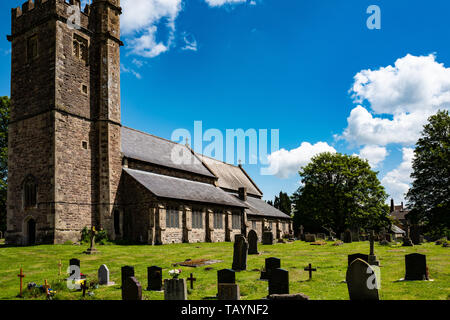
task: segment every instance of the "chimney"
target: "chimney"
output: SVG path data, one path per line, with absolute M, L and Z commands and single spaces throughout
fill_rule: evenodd
M 403 212 L 404 207 L 403 202 L 401 202 L 401 209 Z
M 247 189 L 246 187 L 242 187 L 238 189 L 239 199 L 242 199 L 240 200 L 246 201 L 247 199 Z
M 392 213 L 395 209 L 394 205 L 394 201 L 395 200 L 391 199 L 391 203 L 390 212 Z

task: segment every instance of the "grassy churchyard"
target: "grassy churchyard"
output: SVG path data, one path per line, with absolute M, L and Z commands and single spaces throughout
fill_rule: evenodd
M 23 267 L 25 299 L 45 299 L 44 294 L 31 295 L 25 288 L 30 281 L 42 286 L 45 278 L 56 292 L 55 299 L 68 300 L 77 300 L 82 299 L 121 300 L 121 267 L 125 265 L 135 266 L 135 274 L 143 289 L 143 300 L 163 300 L 163 292 L 146 292 L 147 285 L 147 267 L 155 265 L 163 268 L 163 278 L 169 278 L 168 270 L 176 268 L 172 264 L 190 259 L 222 260 L 223 262 L 195 268 L 179 267 L 182 271 L 181 278 L 187 278 L 192 272 L 197 280 L 192 291 L 188 283 L 189 300 L 213 299 L 217 291 L 217 270 L 232 267 L 233 243 L 202 243 L 200 244 L 178 244 L 159 246 L 126 246 L 112 245 L 98 246 L 100 253 L 93 255 L 86 255 L 82 253 L 88 247 L 71 245 L 46 245 L 30 247 L 7 247 L 0 245 L 0 300 L 18 299 L 19 287 L 18 271 Z M 348 289 L 344 282 L 347 266 L 347 255 L 355 253 L 369 253 L 369 242 L 355 242 L 334 247 L 332 241 L 322 246 L 314 246 L 304 242 L 298 241 L 290 243 L 268 246 L 258 245 L 259 255 L 249 255 L 247 271 L 236 273 L 236 281 L 240 287 L 242 300 L 253 300 L 262 298 L 267 295 L 268 282 L 258 280 L 266 258 L 274 256 L 281 259 L 281 267 L 289 271 L 290 293 L 304 293 L 314 300 L 348 300 Z M 450 299 L 450 249 L 430 243 L 412 247 L 404 247 L 400 245 L 382 246 L 376 243 L 375 252 L 381 264 L 381 282 L 380 299 L 385 300 L 443 300 Z M 110 280 L 117 284 L 109 287 L 102 286 L 91 290 L 95 295 L 82 298 L 81 292 L 67 290 L 64 279 L 70 258 L 77 258 L 81 260 L 81 272 L 87 276 L 88 282 L 97 280 L 97 271 L 100 265 L 106 264 L 110 271 Z M 395 282 L 405 276 L 405 254 L 420 253 L 426 255 L 431 281 Z M 308 272 L 303 270 L 310 262 L 317 271 L 313 272 L 312 281 L 308 280 Z M 58 262 L 62 260 L 62 276 L 59 276 Z

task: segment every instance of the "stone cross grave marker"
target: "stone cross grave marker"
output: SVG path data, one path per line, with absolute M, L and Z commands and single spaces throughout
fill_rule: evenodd
M 429 276 L 427 270 L 426 255 L 415 253 L 405 255 L 405 265 L 406 271 L 404 280 L 429 280 Z
M 135 275 L 134 267 L 132 266 L 123 266 L 121 269 L 121 285 L 123 289 L 125 281 L 128 277 L 134 277 Z
M 164 299 L 167 300 L 187 300 L 187 292 L 186 279 L 165 279 L 164 282 Z
M 350 265 L 347 270 L 346 277 L 346 281 L 349 293 L 350 300 L 379 300 L 379 296 L 378 289 L 379 280 L 376 275 L 373 268 L 369 264 L 364 261 L 360 259 L 355 259 Z
M 148 284 L 147 290 L 150 291 L 162 291 L 162 268 L 157 266 L 152 266 L 147 268 Z
M 192 291 L 194 288 L 194 283 L 197 279 L 193 277 L 193 273 L 191 273 L 189 278 L 186 278 L 188 279 L 186 280 L 190 282 L 190 287 Z
M 278 268 L 274 270 L 273 269 L 271 276 L 269 280 L 269 296 L 275 294 L 289 294 L 289 272 L 284 269 Z
M 236 271 L 241 271 L 246 270 L 247 266 L 247 265 L 248 243 L 243 235 L 236 235 L 235 238 L 234 248 L 233 259 L 232 269 Z
M 258 249 L 258 236 L 255 230 L 250 230 L 248 234 L 248 241 L 249 245 L 248 254 L 251 255 L 255 255 L 259 254 Z
M 240 300 L 240 292 L 239 285 L 232 283 L 219 283 L 218 286 L 218 300 L 226 300 L 230 301 L 235 300 Z
M 122 290 L 122 300 L 128 300 L 126 301 L 135 300 L 142 300 L 142 286 L 134 276 L 128 276 L 123 283 Z
M 312 265 L 310 264 L 309 263 L 308 267 L 304 268 L 304 271 L 308 271 L 309 273 L 309 280 L 312 280 L 312 272 L 317 271 L 317 269 L 316 268 L 312 268 Z
M 100 266 L 98 270 L 98 279 L 99 285 L 103 285 L 110 286 L 115 284 L 115 283 L 110 281 L 110 273 L 108 267 L 104 264 Z
M 368 257 L 368 264 L 376 266 L 380 266 L 378 265 L 380 264 L 374 252 L 374 248 L 375 236 L 374 230 L 372 230 L 370 236 L 370 253 Z
M 273 270 L 278 269 L 276 268 L 281 268 L 281 261 L 279 258 L 271 257 L 266 259 L 265 260 L 265 267 L 263 271 L 262 270 L 260 279 L 263 280 L 269 280 L 271 276 Z
M 93 225 L 89 233 L 90 239 L 90 247 L 84 252 L 87 254 L 94 254 L 98 252 L 98 251 L 95 247 L 95 237 L 97 233 L 94 226 Z

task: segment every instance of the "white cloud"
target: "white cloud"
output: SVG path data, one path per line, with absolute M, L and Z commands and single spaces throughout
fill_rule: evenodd
M 124 73 L 128 73 L 132 74 L 138 79 L 142 79 L 142 78 L 141 74 L 130 68 L 128 68 L 123 64 L 121 64 L 121 72 Z
M 359 156 L 360 158 L 368 160 L 369 163 L 372 168 L 377 168 L 380 163 L 384 161 L 388 154 L 387 148 L 374 145 L 368 145 L 364 147 L 364 148 L 360 150 Z
M 269 167 L 268 171 L 280 178 L 287 178 L 297 173 L 301 167 L 307 165 L 314 156 L 321 153 L 326 152 L 336 153 L 336 150 L 325 142 L 319 142 L 313 145 L 307 142 L 303 142 L 298 148 L 289 151 L 285 149 L 281 149 L 268 156 Z
M 183 38 L 185 45 L 182 49 L 183 50 L 197 51 L 198 49 L 198 44 L 195 38 L 192 34 L 184 33 L 183 34 Z
M 410 176 L 412 172 L 412 163 L 414 156 L 414 148 L 402 148 L 403 156 L 402 163 L 395 169 L 387 173 L 381 181 L 390 197 L 397 201 L 403 201 L 405 195 L 409 189 L 412 182 L 412 180 Z
M 214 7 L 222 6 L 226 4 L 233 4 L 244 3 L 248 0 L 205 0 L 205 1 L 209 6 Z
M 359 105 L 352 110 L 348 120 L 348 126 L 340 137 L 355 145 L 375 144 L 383 146 L 392 143 L 398 143 L 406 145 L 415 144 L 428 117 L 440 109 L 449 109 L 450 103 L 450 68 L 445 68 L 443 64 L 437 62 L 435 55 L 421 56 L 408 55 L 397 60 L 393 66 L 383 67 L 377 70 L 363 70 L 354 77 L 354 83 L 351 90 L 353 101 L 358 104 L 369 102 L 371 113 L 368 108 Z M 391 115 L 390 119 L 381 115 Z

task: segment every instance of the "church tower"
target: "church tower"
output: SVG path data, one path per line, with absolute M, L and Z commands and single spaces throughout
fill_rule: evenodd
M 8 40 L 12 43 L 11 92 L 11 116 L 9 130 L 9 155 L 7 229 L 6 242 L 12 244 L 59 243 L 78 240 L 82 228 L 94 226 L 106 229 L 110 236 L 114 237 L 112 213 L 119 206 L 118 187 L 122 166 L 121 148 L 120 83 L 120 0 L 94 0 L 81 11 L 80 0 L 29 0 L 20 7 L 12 10 L 12 30 Z

